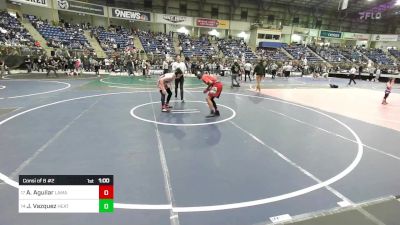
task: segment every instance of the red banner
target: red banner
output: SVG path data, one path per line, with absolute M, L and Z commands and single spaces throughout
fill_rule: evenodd
M 206 27 L 221 28 L 225 29 L 229 29 L 229 21 L 225 20 L 221 20 L 207 19 L 200 19 L 200 18 L 196 20 L 196 22 L 197 26 Z

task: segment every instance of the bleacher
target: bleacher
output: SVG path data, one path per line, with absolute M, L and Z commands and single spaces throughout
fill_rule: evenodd
M 172 37 L 166 34 L 160 33 L 156 33 L 143 31 L 139 31 L 138 34 L 139 38 L 144 49 L 147 54 L 151 53 L 152 54 L 157 55 L 168 54 L 171 56 L 175 56 L 175 50 L 173 44 Z
M 264 49 L 259 49 L 256 51 L 256 55 L 259 57 L 269 61 L 272 60 L 272 61 L 285 62 L 289 60 L 290 60 L 288 56 L 278 49 L 266 48 L 262 48 Z
M 283 46 L 283 47 L 294 59 L 299 60 L 303 59 L 305 57 L 309 63 L 317 63 L 323 61 L 318 57 L 311 51 L 306 47 L 305 46 L 297 45 L 292 45 L 290 46 L 288 45 Z
M 394 63 L 392 59 L 387 55 L 386 54 L 383 50 L 379 49 L 372 49 L 368 50 L 364 50 L 363 53 L 364 54 L 370 59 L 374 62 L 380 65 L 393 65 Z
M 111 51 L 113 48 L 113 44 L 116 44 L 118 49 L 123 49 L 127 47 L 133 47 L 132 33 L 127 29 L 122 27 L 112 28 L 110 28 L 114 30 L 107 30 L 103 27 L 100 27 L 92 29 L 92 31 L 101 45 L 102 49 L 106 51 Z
M 255 54 L 247 45 L 243 40 L 230 39 L 226 40 L 222 39 L 218 39 L 218 46 L 226 57 L 235 58 L 241 58 L 244 56 L 246 61 L 252 61 L 257 59 L 257 57 Z
M 347 58 L 344 56 L 339 48 L 332 47 L 326 46 L 318 46 L 312 45 L 314 46 L 309 46 L 310 48 L 325 60 L 329 62 L 336 63 L 338 63 L 347 61 Z
M 349 48 L 341 48 L 340 50 L 342 55 L 346 57 L 349 60 L 353 62 L 367 62 L 367 60 L 363 58 L 362 52 L 361 54 L 357 49 Z
M 35 16 L 31 15 L 25 15 L 25 16 L 39 32 L 46 40 L 50 44 L 47 44 L 51 47 L 58 48 L 65 47 L 69 49 L 77 49 L 90 48 L 89 44 L 83 33 L 82 29 L 76 26 L 63 27 L 50 25 L 47 21 L 43 21 Z
M 0 44 L 4 45 L 13 46 L 33 46 L 33 45 L 35 41 L 34 40 L 27 30 L 23 27 L 18 19 L 12 16 L 6 12 L 1 10 L 0 15 Z
M 396 58 L 400 60 L 400 51 L 396 49 L 391 49 L 390 48 L 389 53 L 395 57 Z
M 178 37 L 182 47 L 183 55 L 189 57 L 208 57 L 216 55 L 217 53 L 216 49 L 212 46 L 207 37 L 194 38 L 189 35 L 181 34 L 180 33 Z

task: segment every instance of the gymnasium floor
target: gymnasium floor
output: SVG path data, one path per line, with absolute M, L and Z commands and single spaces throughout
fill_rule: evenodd
M 262 93 L 253 92 L 254 83 L 243 83 L 241 88 L 231 89 L 228 78 L 222 78 L 225 84 L 222 96 L 216 102 L 220 106 L 221 118 L 205 119 L 209 112 L 204 101 L 203 86 L 196 78 L 186 78 L 185 104 L 174 100 L 172 113 L 160 113 L 159 92 L 154 88 L 155 79 L 112 77 L 77 79 L 16 79 L 12 75 L 9 80 L 0 80 L 0 203 L 0 225 L 40 224 L 45 225 L 125 224 L 156 225 L 168 224 L 195 225 L 240 225 L 267 224 L 284 220 L 289 215 L 293 218 L 306 218 L 347 209 L 355 209 L 372 224 L 396 225 L 400 218 L 395 214 L 395 219 L 365 210 L 357 206 L 375 201 L 399 202 L 393 197 L 400 193 L 400 92 L 397 85 L 388 100 L 389 105 L 384 106 L 380 104 L 386 84 L 361 81 L 355 86 L 347 87 L 345 79 L 315 80 L 310 78 L 268 79 L 264 81 Z M 18 214 L 17 178 L 19 174 L 114 174 L 116 211 L 112 214 Z M 329 89 L 329 82 L 339 84 L 339 89 Z M 314 224 L 303 221 L 298 224 Z M 315 224 L 337 224 L 320 222 Z

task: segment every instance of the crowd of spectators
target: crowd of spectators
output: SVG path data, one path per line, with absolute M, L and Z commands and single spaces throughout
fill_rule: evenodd
M 329 62 L 336 63 L 344 62 L 348 60 L 347 59 L 342 53 L 339 47 L 322 46 L 312 45 L 311 44 L 310 48 L 325 60 Z
M 308 62 L 313 63 L 317 63 L 322 61 L 319 57 L 314 54 L 307 46 L 301 45 L 284 45 L 283 48 L 296 60 L 302 60 L 306 59 Z
M 99 27 L 92 28 L 90 33 L 91 37 L 95 37 L 97 39 L 101 46 L 104 51 L 109 52 L 113 50 L 118 51 L 130 49 L 135 49 L 134 42 L 134 33 L 129 29 L 119 26 L 110 26 L 109 28 Z
M 389 49 L 389 51 L 388 49 L 389 53 L 399 60 L 400 60 L 400 51 L 396 49 Z
M 23 27 L 17 18 L 4 11 L 0 11 L 0 45 L 11 46 L 25 46 L 34 47 L 32 46 L 40 47 L 40 44 L 34 40 L 27 30 Z
M 31 15 L 25 15 L 25 16 L 39 32 L 46 40 L 49 47 L 57 48 L 78 49 L 82 50 L 83 49 L 92 49 L 84 35 L 84 30 L 90 27 L 86 24 L 71 24 L 67 22 L 60 21 L 59 25 L 57 26 L 51 24 L 46 20 L 42 20 L 35 16 Z
M 257 57 L 251 49 L 247 45 L 243 39 L 218 39 L 218 43 L 217 46 L 220 51 L 222 51 L 225 56 L 231 58 L 241 59 L 242 61 L 246 60 L 247 61 L 253 61 L 257 59 Z
M 341 54 L 347 58 L 349 60 L 354 63 L 366 63 L 367 61 L 363 56 L 361 52 L 360 53 L 360 48 L 355 48 L 351 46 L 347 46 L 340 48 Z
M 146 53 L 152 55 L 160 55 L 168 57 L 172 57 L 175 56 L 175 51 L 173 43 L 173 39 L 172 35 L 159 32 L 142 31 L 138 31 L 137 34 Z
M 363 54 L 365 54 L 371 60 L 379 65 L 393 65 L 394 63 L 392 59 L 381 49 L 368 49 L 370 50 L 365 49 L 364 51 L 363 49 Z
M 212 45 L 208 37 L 206 36 L 198 37 L 200 38 L 193 37 L 189 35 L 183 34 L 179 34 L 178 39 L 179 37 L 179 53 L 180 55 L 184 55 L 186 57 L 204 57 L 208 58 L 209 57 L 215 56 L 217 55 L 217 51 Z
M 259 48 L 258 50 L 257 48 L 256 54 L 258 57 L 264 59 L 268 61 L 283 62 L 285 62 L 289 60 L 289 57 L 278 48 Z

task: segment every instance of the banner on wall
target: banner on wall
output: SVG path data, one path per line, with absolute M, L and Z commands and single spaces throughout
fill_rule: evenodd
M 118 8 L 110 8 L 111 10 L 111 16 L 112 18 L 116 18 L 130 20 L 142 21 L 149 22 L 151 21 L 151 14 L 148 12 L 139 11 L 135 10 L 124 9 Z
M 331 31 L 320 31 L 320 37 L 335 38 L 340 38 L 342 37 L 342 33 L 341 32 Z
M 398 41 L 398 35 L 387 35 L 375 34 L 377 35 L 372 35 L 371 41 Z
M 227 20 L 220 20 L 212 19 L 198 18 L 196 21 L 196 25 L 200 27 L 218 28 L 223 29 L 229 29 L 229 21 Z
M 50 7 L 49 5 L 49 1 L 51 0 L 10 0 L 10 2 L 15 2 L 25 4 L 33 5 L 43 7 Z
M 180 16 L 175 15 L 159 14 L 155 14 L 155 21 L 156 23 L 171 24 L 184 25 L 189 26 L 193 26 L 193 19 L 192 17 Z
M 343 38 L 346 39 L 364 40 L 369 40 L 370 36 L 370 34 L 353 33 L 345 32 L 343 34 Z
M 309 34 L 310 37 L 317 37 L 319 32 L 319 30 L 317 29 L 310 29 Z
M 105 11 L 104 6 L 93 4 L 83 2 L 68 0 L 57 0 L 57 6 L 59 10 L 69 11 L 73 12 L 89 14 L 95 15 L 104 16 Z
M 304 35 L 308 35 L 310 31 L 310 29 L 306 28 L 299 27 L 295 27 L 293 30 L 293 33 L 296 34 Z

